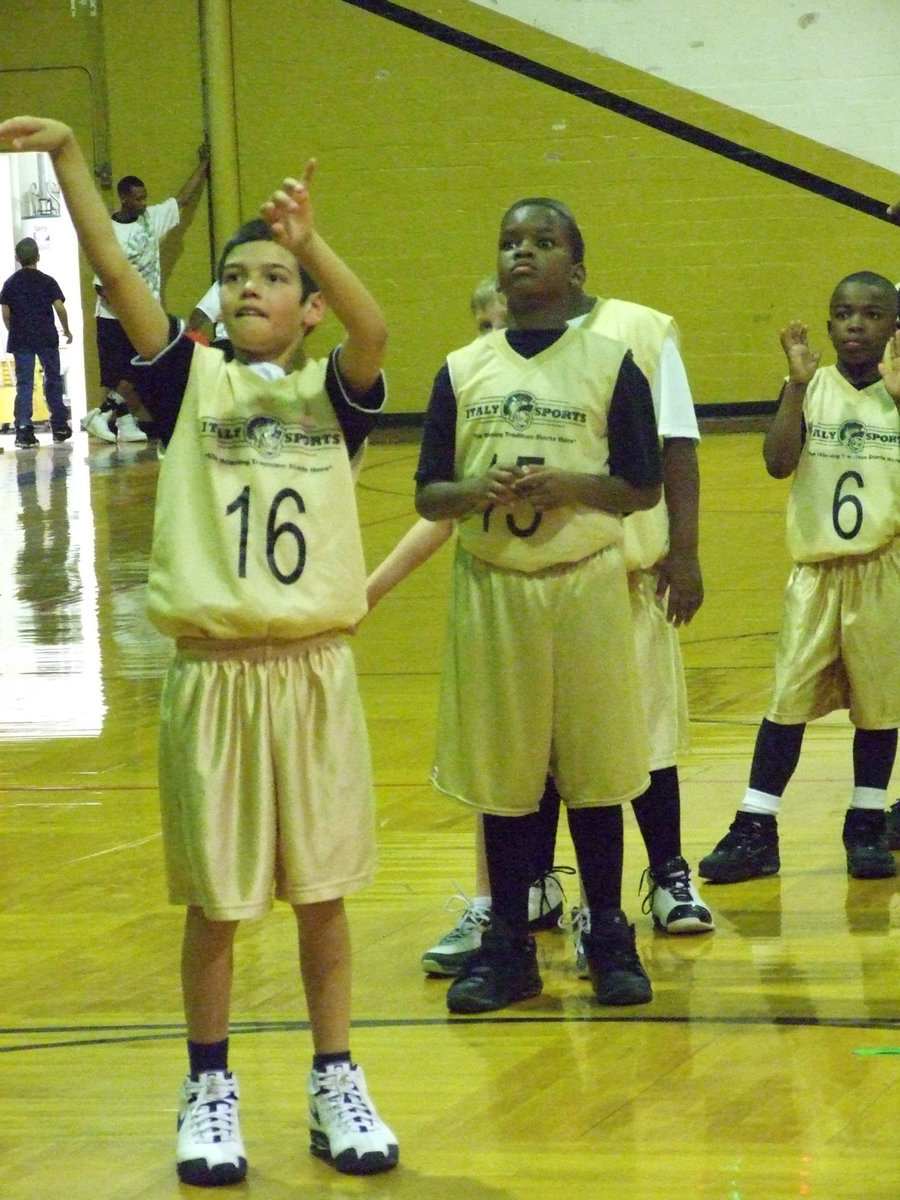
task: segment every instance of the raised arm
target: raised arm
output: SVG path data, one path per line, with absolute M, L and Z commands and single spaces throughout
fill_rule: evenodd
M 198 150 L 198 163 L 175 197 L 178 205 L 180 217 L 191 206 L 199 194 L 209 174 L 209 152 L 208 147 L 205 142 Z
M 775 478 L 785 478 L 792 474 L 798 464 L 804 441 L 803 406 L 808 386 L 818 366 L 821 355 L 811 351 L 808 345 L 808 329 L 801 321 L 793 321 L 781 332 L 780 339 L 788 361 L 788 379 L 781 391 L 778 408 L 764 441 L 763 452 L 767 471 Z
M 313 278 L 348 335 L 339 349 L 338 363 L 342 381 L 353 394 L 365 395 L 378 379 L 383 363 L 387 337 L 386 323 L 380 307 L 353 271 L 328 245 L 314 227 L 313 211 L 309 187 L 317 162 L 310 159 L 300 180 L 288 179 L 259 210 L 279 242 L 292 252 Z
M 900 410 L 900 329 L 889 340 L 887 348 L 888 352 L 886 356 L 887 360 L 879 364 L 879 370 L 888 391 Z
M 47 152 L 50 156 L 82 249 L 91 266 L 100 279 L 106 297 L 139 354 L 146 358 L 155 357 L 168 343 L 168 317 L 140 275 L 128 262 L 115 236 L 109 215 L 97 190 L 82 152 L 71 129 L 60 122 L 51 119 L 19 116 L 0 123 L 0 145 L 17 152 Z

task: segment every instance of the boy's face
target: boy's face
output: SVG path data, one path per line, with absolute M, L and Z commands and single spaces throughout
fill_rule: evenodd
M 830 315 L 827 325 L 829 335 L 839 360 L 855 367 L 873 366 L 881 361 L 888 340 L 897 328 L 897 297 L 895 292 L 858 281 L 843 283 L 835 290 L 830 303 Z
M 506 301 L 503 295 L 498 293 L 485 304 L 475 309 L 474 315 L 479 335 L 482 336 L 494 330 L 502 328 L 506 325 L 507 317 Z
M 120 208 L 122 212 L 133 218 L 137 218 L 145 212 L 148 206 L 148 195 L 146 187 L 133 187 L 120 194 Z
M 222 313 L 232 345 L 250 361 L 278 361 L 293 354 L 306 332 L 304 316 L 306 306 L 302 299 L 302 285 L 296 259 L 287 249 L 273 241 L 258 241 L 238 245 L 230 254 L 223 268 L 220 288 Z
M 536 205 L 526 205 L 515 209 L 508 215 L 501 229 L 499 239 L 497 276 L 500 289 L 508 298 L 513 295 L 565 295 L 574 282 L 584 282 L 583 264 L 575 264 L 567 227 L 558 214 L 551 209 Z

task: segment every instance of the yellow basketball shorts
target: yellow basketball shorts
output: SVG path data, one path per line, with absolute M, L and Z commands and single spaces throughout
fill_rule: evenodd
M 676 628 L 667 620 L 664 604 L 655 596 L 659 576 L 652 569 L 629 572 L 628 579 L 642 707 L 646 722 L 649 745 L 649 769 L 656 770 L 675 765 L 679 756 L 689 749 L 689 725 L 686 687 L 679 638 Z
M 337 899 L 370 883 L 374 869 L 374 801 L 368 741 L 351 648 L 343 636 L 285 643 L 210 643 L 184 638 L 164 681 L 158 768 L 163 834 L 170 899 L 174 903 L 201 906 L 210 920 L 234 920 L 262 915 L 271 907 L 273 896 L 295 905 Z
M 563 799 L 572 808 L 624 803 L 641 794 L 649 784 L 647 741 L 640 701 L 628 586 L 620 548 L 614 545 L 578 563 L 562 565 L 534 574 L 495 568 L 458 548 L 454 561 L 438 722 L 438 744 L 432 782 L 438 790 L 485 813 L 520 816 L 537 809 L 549 768 Z
M 774 692 L 765 716 L 773 722 L 785 724 L 805 723 L 838 709 L 848 708 L 852 724 L 863 729 L 885 729 L 900 726 L 900 645 L 896 628 L 900 607 L 900 539 L 895 539 L 886 549 L 869 555 L 836 559 L 823 562 L 795 564 L 786 587 L 783 615 L 777 643 Z

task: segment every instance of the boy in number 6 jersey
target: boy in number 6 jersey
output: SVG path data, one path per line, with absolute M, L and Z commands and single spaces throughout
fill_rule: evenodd
M 239 1182 L 248 1169 L 238 1119 L 238 1086 L 227 1060 L 233 940 L 239 920 L 267 912 L 273 891 L 296 911 L 301 967 L 315 1051 L 307 1086 L 312 1151 L 346 1173 L 365 1174 L 391 1168 L 398 1159 L 397 1140 L 373 1109 L 361 1070 L 350 1059 L 350 942 L 343 897 L 371 880 L 374 857 L 373 793 L 365 727 L 347 635 L 366 612 L 364 565 L 350 462 L 383 404 L 384 319 L 369 292 L 315 230 L 309 187 L 315 164 L 310 160 L 300 181 L 287 180 L 262 208 L 263 221 L 249 223 L 227 244 L 219 267 L 223 311 L 235 358 L 187 339 L 125 257 L 72 131 L 58 122 L 22 116 L 0 124 L 0 143 L 18 151 L 47 151 L 51 156 L 82 247 L 143 364 L 141 394 L 168 444 L 160 472 L 149 583 L 150 615 L 159 628 L 177 639 L 177 653 L 164 683 L 160 744 L 160 790 L 170 898 L 187 907 L 181 969 L 191 1068 L 181 1090 L 176 1164 L 182 1181 L 206 1186 Z M 303 338 L 321 316 L 321 298 L 305 294 L 300 269 L 309 273 L 343 325 L 347 337 L 326 361 L 304 361 Z
M 900 707 L 900 654 L 897 646 L 896 615 L 900 608 L 900 346 L 897 291 L 891 281 L 870 271 L 844 277 L 831 294 L 828 331 L 837 355 L 836 365 L 823 367 L 807 342 L 807 326 L 793 320 L 780 334 L 789 367 L 777 412 L 763 445 L 767 471 L 776 478 L 793 477 L 787 512 L 787 543 L 795 563 L 788 581 L 776 655 L 774 693 L 757 736 L 747 791 L 729 832 L 699 864 L 699 875 L 719 884 L 777 874 L 780 868 L 777 819 L 783 793 L 798 763 L 806 722 L 847 707 L 853 726 L 853 788 L 842 831 L 849 875 L 859 879 L 885 878 L 897 874 L 885 831 L 886 794 L 896 754 Z

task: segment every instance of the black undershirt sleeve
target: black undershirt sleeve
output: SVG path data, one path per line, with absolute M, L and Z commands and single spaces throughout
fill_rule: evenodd
M 652 397 L 647 379 L 634 362 L 630 350 L 624 358 L 616 381 L 608 415 L 609 473 L 624 479 L 634 487 L 650 487 L 662 483 L 662 463 Z
M 415 480 L 419 486 L 434 482 L 451 482 L 454 478 L 456 425 L 457 406 L 448 367 L 444 364 L 436 375 L 424 421 L 423 434 Z
M 152 362 L 137 361 L 135 365 L 139 372 L 137 386 L 141 399 L 153 419 L 155 431 L 165 446 L 173 434 L 188 381 L 192 359 L 197 343 L 180 332 L 182 324 L 175 318 L 170 318 L 170 345 Z M 342 430 L 349 456 L 353 457 L 374 426 L 385 398 L 384 377 L 379 378 L 366 395 L 350 398 L 343 387 L 337 366 L 335 349 L 329 357 L 326 373 L 325 388 Z M 230 344 L 223 352 L 232 357 Z
M 350 459 L 354 456 L 376 424 L 378 415 L 385 401 L 385 388 L 383 376 L 379 376 L 378 380 L 364 396 L 349 398 L 342 384 L 337 363 L 337 348 L 329 356 L 326 374 L 325 388 L 341 427 Z

